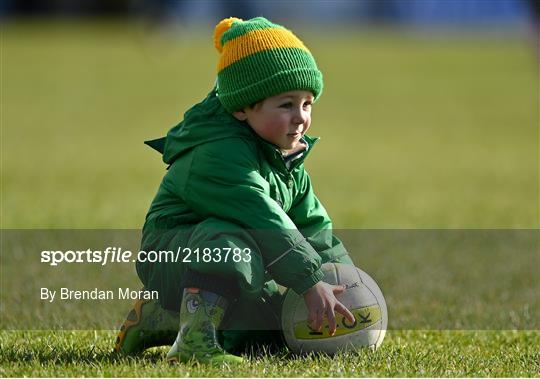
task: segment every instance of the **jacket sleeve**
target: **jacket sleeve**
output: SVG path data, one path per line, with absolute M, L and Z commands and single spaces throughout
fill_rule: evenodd
M 259 173 L 256 148 L 243 140 L 235 138 L 217 141 L 198 146 L 193 151 L 187 177 L 180 184 L 180 193 L 189 207 L 203 218 L 216 217 L 239 225 L 247 230 L 258 244 L 267 272 L 279 283 L 301 294 L 322 279 L 321 260 L 318 254 L 299 231 L 289 217 L 269 195 L 269 186 Z
M 353 264 L 343 244 L 338 237 L 333 234 L 332 223 L 325 209 L 314 193 L 309 175 L 301 165 L 297 176 L 298 192 L 291 208 L 288 213 L 291 219 L 308 241 L 321 257 L 323 263 L 330 262 Z

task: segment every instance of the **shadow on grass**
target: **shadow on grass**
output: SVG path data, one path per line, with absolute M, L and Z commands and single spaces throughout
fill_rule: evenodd
M 60 349 L 48 347 L 45 349 L 31 351 L 27 349 L 19 348 L 4 350 L 2 355 L 4 361 L 21 362 L 38 362 L 41 364 L 74 364 L 78 365 L 102 363 L 103 364 L 117 364 L 115 363 L 128 364 L 131 362 L 143 362 L 151 364 L 163 361 L 165 356 L 163 352 L 153 349 L 149 350 L 137 355 L 128 356 L 109 350 L 94 348 L 87 350 L 74 346 L 67 349 Z

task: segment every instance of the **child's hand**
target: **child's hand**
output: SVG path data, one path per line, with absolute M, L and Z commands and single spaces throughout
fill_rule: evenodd
M 336 330 L 336 325 L 334 309 L 339 313 L 346 317 L 348 321 L 352 323 L 355 321 L 353 315 L 343 304 L 339 302 L 335 296 L 335 294 L 341 293 L 345 290 L 344 286 L 338 285 L 333 285 L 320 281 L 304 293 L 304 298 L 308 311 L 308 324 L 311 329 L 316 331 L 320 331 L 323 321 L 324 315 L 326 315 L 329 323 L 329 334 L 333 336 Z

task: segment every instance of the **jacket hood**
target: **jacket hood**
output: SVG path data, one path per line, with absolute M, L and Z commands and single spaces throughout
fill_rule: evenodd
M 184 153 L 201 144 L 226 138 L 248 136 L 252 134 L 251 130 L 226 111 L 219 101 L 214 88 L 203 101 L 190 108 L 184 115 L 184 119 L 170 130 L 165 137 L 144 142 L 149 146 L 163 154 L 163 161 L 169 165 Z

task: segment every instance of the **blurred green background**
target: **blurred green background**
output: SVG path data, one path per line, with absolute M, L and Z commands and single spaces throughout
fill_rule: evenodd
M 538 71 L 533 42 L 514 34 L 416 33 L 395 29 L 342 27 L 321 28 L 286 25 L 294 30 L 312 50 L 325 77 L 325 92 L 314 108 L 311 134 L 323 137 L 306 163 L 317 192 L 338 228 L 539 228 Z M 212 44 L 212 28 L 152 25 L 135 19 L 121 21 L 93 19 L 33 20 L 9 19 L 2 23 L 2 228 L 140 228 L 146 213 L 166 168 L 159 155 L 141 143 L 145 140 L 162 136 L 182 118 L 183 111 L 204 97 L 214 83 L 218 56 Z
M 114 325 L 129 308 L 128 302 L 106 312 L 101 304 L 61 303 L 52 308 L 39 303 L 36 287 L 72 284 L 84 290 L 98 285 L 139 286 L 132 264 L 104 268 L 73 265 L 55 271 L 36 260 L 42 244 L 55 236 L 68 247 L 80 235 L 115 244 L 115 229 L 139 229 L 166 168 L 159 155 L 144 145 L 142 141 L 162 136 L 181 119 L 184 111 L 204 97 L 214 84 L 218 56 L 212 43 L 213 26 L 185 14 L 182 23 L 132 17 L 82 17 L 86 7 L 136 5 L 137 1 L 6 1 L 15 6 L 44 7 L 46 17 L 0 18 L 1 228 L 108 228 L 114 237 L 101 238 L 101 232 L 4 231 L 2 235 L 1 296 L 2 326 L 30 329 L 79 322 L 85 329 L 95 321 Z M 482 20 L 480 8 L 514 6 L 518 1 L 401 1 L 357 2 L 362 5 L 376 4 L 427 7 L 446 17 L 444 6 L 478 11 L 466 27 L 438 27 L 420 28 L 386 27 L 367 18 L 342 23 L 337 15 L 334 23 L 296 22 L 297 14 L 281 9 L 289 3 L 302 8 L 303 2 L 271 2 L 283 14 L 277 21 L 292 29 L 311 48 L 325 77 L 325 92 L 314 108 L 311 134 L 323 137 L 306 163 L 317 192 L 338 229 L 433 228 L 540 228 L 538 35 L 529 30 L 473 27 Z M 375 278 L 385 294 L 390 314 L 390 329 L 383 346 L 376 354 L 310 360 L 287 360 L 279 356 L 252 360 L 242 370 L 233 372 L 168 366 L 162 359 L 166 349 L 148 353 L 140 359 L 117 360 L 110 352 L 116 334 L 111 331 L 1 331 L 0 336 L 0 374 L 7 376 L 111 375 L 224 376 L 538 376 L 538 330 L 538 312 L 538 231 L 444 231 L 340 230 L 357 264 Z M 66 18 L 46 10 L 52 4 L 65 10 L 83 7 Z M 327 7 L 354 2 L 315 2 L 324 16 Z M 144 1 L 150 14 L 168 1 Z M 177 1 L 168 4 L 218 4 L 210 1 Z M 134 245 L 138 247 L 138 231 L 126 231 Z M 441 332 L 441 328 L 478 330 Z

